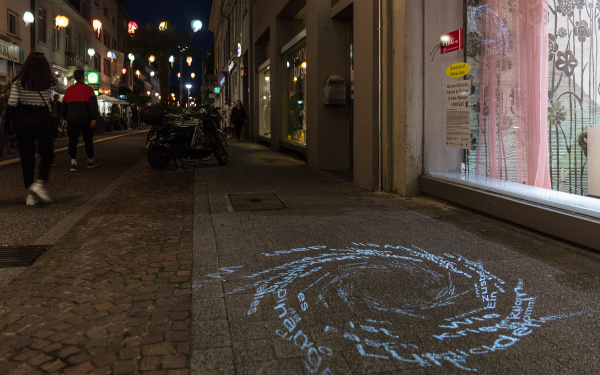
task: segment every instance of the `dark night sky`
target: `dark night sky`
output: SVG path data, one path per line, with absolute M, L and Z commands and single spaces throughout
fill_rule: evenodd
M 142 29 L 148 22 L 158 26 L 162 21 L 166 21 L 170 24 L 174 24 L 178 33 L 183 34 L 191 28 L 191 22 L 194 18 L 203 21 L 202 29 L 195 33 L 192 42 L 191 46 L 197 50 L 198 55 L 192 57 L 192 63 L 191 68 L 185 61 L 182 75 L 184 78 L 184 85 L 188 80 L 197 87 L 200 85 L 201 67 L 201 60 L 205 58 L 210 45 L 214 43 L 214 34 L 208 30 L 208 27 L 213 0 L 126 0 L 129 10 L 130 17 Z M 176 76 L 179 71 L 179 62 L 175 61 L 174 67 L 171 71 L 171 80 L 172 84 L 178 84 Z M 196 73 L 196 77 L 193 81 L 190 77 L 191 72 Z

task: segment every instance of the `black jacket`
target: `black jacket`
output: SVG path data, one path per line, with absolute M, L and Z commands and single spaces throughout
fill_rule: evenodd
M 68 88 L 63 98 L 62 116 L 67 122 L 82 123 L 88 123 L 93 119 L 99 118 L 98 102 L 95 93 L 91 87 L 83 83 L 76 83 Z
M 236 107 L 234 107 L 231 112 L 230 116 L 230 120 L 234 125 L 237 124 L 239 125 L 244 123 L 246 116 L 244 107 L 243 107 L 239 109 Z

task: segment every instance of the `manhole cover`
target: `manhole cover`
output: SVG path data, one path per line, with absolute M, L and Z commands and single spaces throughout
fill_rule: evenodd
M 269 192 L 265 192 L 261 193 L 253 193 L 233 194 L 229 194 L 229 198 L 232 206 L 235 211 L 252 211 L 267 210 L 282 209 L 287 207 L 279 197 L 275 193 Z
M 31 246 L 0 246 L 0 268 L 17 267 L 26 267 L 30 265 L 51 246 L 45 245 Z

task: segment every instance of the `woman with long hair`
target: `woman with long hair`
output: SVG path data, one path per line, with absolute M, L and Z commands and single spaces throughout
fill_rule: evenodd
M 235 134 L 238 142 L 240 141 L 240 137 L 242 128 L 244 124 L 246 117 L 245 109 L 242 104 L 241 100 L 237 100 L 236 105 L 231 111 L 230 120 L 233 124 L 235 129 Z
M 8 105 L 13 107 L 17 106 L 16 135 L 23 174 L 24 185 L 27 190 L 26 205 L 35 205 L 38 199 L 50 203 L 51 199 L 44 185 L 48 181 L 49 173 L 54 157 L 53 130 L 53 121 L 49 104 L 53 90 L 61 94 L 65 94 L 65 88 L 57 82 L 50 65 L 43 53 L 32 52 L 27 58 L 21 71 L 14 79 L 9 99 Z M 41 158 L 38 169 L 37 179 L 34 180 L 36 142 L 37 140 L 37 150 Z

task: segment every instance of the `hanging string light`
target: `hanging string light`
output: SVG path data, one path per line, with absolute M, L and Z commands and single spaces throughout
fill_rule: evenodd
M 94 48 L 88 48 L 87 52 L 90 57 L 90 59 L 91 61 L 94 55 L 95 55 L 95 51 Z
M 189 66 L 191 66 L 192 61 L 192 57 L 190 56 L 188 56 L 186 60 Z
M 26 11 L 23 16 L 23 20 L 25 23 L 27 27 L 29 24 L 34 22 L 34 16 L 31 12 L 27 11 Z
M 61 27 L 62 28 L 67 27 L 69 23 L 69 19 L 68 18 L 64 16 L 58 15 L 55 19 L 55 25 L 59 31 Z
M 131 34 L 135 33 L 135 30 L 139 29 L 137 23 L 130 21 L 128 24 L 128 33 Z
M 181 74 L 179 71 L 177 74 L 177 78 L 179 79 L 181 75 Z
M 173 64 L 175 60 L 174 56 L 172 55 L 170 56 L 168 61 L 171 63 L 171 67 L 173 68 Z
M 97 33 L 99 39 L 100 35 L 100 32 L 102 28 L 102 22 L 100 21 L 101 20 L 95 19 L 92 21 L 92 25 L 95 32 Z
M 137 75 L 138 79 L 139 79 L 140 74 L 141 74 L 139 70 L 136 70 L 135 74 Z
M 149 64 L 153 63 L 155 60 L 155 59 L 154 55 L 150 55 L 148 59 L 149 60 Z
M 191 78 L 194 79 L 195 77 L 195 73 L 192 72 L 191 74 Z
M 159 25 L 159 30 L 163 31 L 167 29 L 167 23 L 163 21 L 163 23 L 162 21 Z
M 109 51 L 108 53 L 107 51 L 107 57 L 110 58 L 110 61 L 113 62 L 113 59 L 116 59 L 116 55 L 113 51 Z
M 194 32 L 195 32 L 199 31 L 202 27 L 202 22 L 199 20 L 194 20 L 191 22 L 191 26 Z
M 126 68 L 122 68 L 122 74 L 125 75 L 127 71 L 127 69 Z

